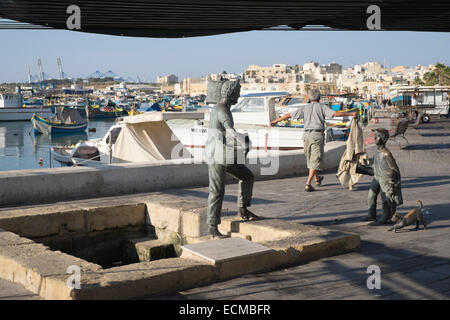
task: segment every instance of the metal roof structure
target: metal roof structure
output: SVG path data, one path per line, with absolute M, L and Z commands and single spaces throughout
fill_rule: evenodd
M 0 28 L 17 29 L 51 28 L 68 29 L 67 22 L 70 15 L 66 12 L 68 7 L 75 4 L 81 9 L 81 29 L 76 31 L 105 34 L 144 37 L 162 37 L 169 38 L 203 36 L 255 30 L 368 30 L 367 21 L 371 15 L 367 10 L 369 6 L 376 5 L 380 8 L 381 30 L 426 31 L 450 31 L 450 1 L 430 0 L 426 1 L 420 0 L 294 0 L 267 1 L 249 0 L 139 0 L 131 1 L 109 0 L 102 1 L 84 0 L 0 0 Z

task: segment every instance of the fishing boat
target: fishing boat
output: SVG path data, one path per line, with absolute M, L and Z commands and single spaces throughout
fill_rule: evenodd
M 304 129 L 303 121 L 287 121 L 278 123 L 276 127 L 271 127 L 270 123 L 282 115 L 288 112 L 290 108 L 298 108 L 305 107 L 304 102 L 290 104 L 288 107 L 276 104 L 281 101 L 289 94 L 286 92 L 265 92 L 263 93 L 255 93 L 243 94 L 239 99 L 237 104 L 231 106 L 231 112 L 233 116 L 234 126 L 237 132 L 244 134 L 248 134 L 252 144 L 252 149 L 248 156 L 258 154 L 259 150 L 266 152 L 271 150 L 286 151 L 303 149 L 303 137 Z M 196 158 L 203 158 L 203 153 L 209 129 L 209 112 L 205 110 L 205 121 L 198 121 L 175 119 L 166 122 L 190 153 Z M 352 120 L 352 117 L 337 117 L 330 119 L 326 118 L 325 142 L 345 139 L 347 133 Z
M 103 138 L 93 139 L 78 142 L 74 147 L 53 147 L 51 151 L 54 159 L 64 164 L 97 167 L 109 164 L 139 162 L 154 162 L 164 160 L 192 158 L 190 153 L 180 142 L 165 122 L 171 119 L 193 119 L 191 120 L 203 119 L 204 113 L 184 112 L 186 113 L 174 112 L 151 112 L 117 119 L 116 124 L 111 127 Z
M 96 105 L 88 107 L 87 116 L 90 119 L 108 119 L 115 118 L 119 117 L 123 115 L 123 109 L 109 106 L 101 106 Z
M 78 111 L 74 109 L 68 109 L 63 107 L 59 107 L 55 116 L 49 119 L 36 115 L 31 118 L 32 126 L 36 134 L 66 134 L 77 133 L 82 132 L 86 130 L 88 125 L 87 121 L 81 117 Z
M 71 155 L 75 154 L 79 147 L 88 146 L 97 148 L 100 155 L 100 162 L 106 164 L 112 163 L 153 161 L 173 159 L 173 150 L 177 150 L 176 154 L 184 153 L 201 162 L 204 158 L 204 150 L 209 128 L 209 110 L 202 110 L 202 112 L 148 112 L 118 119 L 116 124 L 112 126 L 104 138 L 85 141 L 78 144 L 70 151 Z M 272 150 L 299 150 L 303 148 L 303 128 L 290 126 L 270 126 L 270 122 L 279 116 L 275 109 L 275 101 L 284 96 L 275 92 L 275 94 L 249 95 L 243 95 L 238 103 L 231 107 L 236 131 L 248 135 L 252 143 L 252 149 L 249 156 Z M 326 134 L 327 142 L 332 141 L 333 128 L 328 128 Z M 88 160 L 90 155 L 85 155 Z
M 43 117 L 48 117 L 52 115 L 52 111 L 51 107 L 47 107 L 42 105 L 28 105 L 24 103 L 22 94 L 18 93 L 12 94 L 0 94 L 0 121 L 29 121 L 34 114 L 39 114 Z
M 97 148 L 88 146 L 75 147 L 61 146 L 51 146 L 51 155 L 53 159 L 59 162 L 68 166 L 86 166 L 98 168 L 106 164 L 100 161 L 100 155 Z
M 257 153 L 261 150 L 265 151 L 274 150 L 297 150 L 303 148 L 303 129 L 290 126 L 281 126 L 271 127 L 270 122 L 276 119 L 279 114 L 275 108 L 275 103 L 288 94 L 287 92 L 273 92 L 269 93 L 256 93 L 242 94 L 237 103 L 231 107 L 234 122 L 234 126 L 237 132 L 248 135 L 252 143 L 252 148 L 250 155 Z M 196 158 L 203 159 L 205 146 L 209 129 L 209 110 L 205 110 L 205 121 L 198 121 L 175 119 L 167 121 L 168 125 L 187 149 Z
M 34 98 L 26 98 L 28 99 L 23 99 L 23 105 L 26 107 L 42 107 L 46 104 L 45 103 L 44 99 Z

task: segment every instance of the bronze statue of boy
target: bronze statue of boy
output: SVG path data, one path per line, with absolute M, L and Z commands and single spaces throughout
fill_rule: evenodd
M 233 176 L 239 180 L 239 189 L 238 200 L 239 212 L 243 220 L 253 220 L 259 217 L 247 209 L 251 204 L 254 180 L 254 176 L 252 172 L 245 164 L 245 158 L 250 148 L 246 142 L 245 151 L 241 149 L 241 158 L 237 155 L 233 142 L 231 147 L 229 141 L 235 142 L 233 137 L 240 134 L 235 131 L 233 117 L 230 109 L 231 105 L 236 104 L 240 95 L 240 83 L 237 81 L 225 81 L 222 85 L 220 91 L 220 99 L 211 112 L 207 139 L 205 147 L 205 159 L 208 165 L 209 177 L 209 194 L 208 201 L 207 222 L 209 226 L 209 233 L 214 237 L 222 238 L 226 236 L 219 232 L 218 226 L 221 222 L 221 216 L 222 206 L 225 190 L 225 179 L 227 173 Z
M 382 217 L 378 222 L 382 224 L 392 223 L 391 219 L 396 211 L 396 207 L 403 204 L 401 189 L 401 178 L 400 171 L 390 151 L 386 148 L 386 144 L 389 138 L 389 131 L 383 128 L 372 130 L 375 136 L 374 140 L 377 147 L 377 151 L 374 156 L 372 166 L 368 166 L 358 165 L 357 172 L 358 173 L 374 176 L 370 188 L 368 196 L 368 216 L 363 219 L 363 221 L 376 221 L 376 207 L 378 194 L 381 193 L 383 213 Z

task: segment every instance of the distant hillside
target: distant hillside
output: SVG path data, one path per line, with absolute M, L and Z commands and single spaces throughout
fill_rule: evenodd
M 116 80 L 123 80 L 123 77 L 120 76 L 113 72 L 114 71 L 108 70 L 107 72 L 103 73 L 98 70 L 88 76 L 87 78 L 99 79 L 112 78 Z

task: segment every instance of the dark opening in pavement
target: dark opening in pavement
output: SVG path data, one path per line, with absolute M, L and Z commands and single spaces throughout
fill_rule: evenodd
M 87 234 L 78 234 L 69 232 L 57 235 L 41 238 L 32 239 L 47 246 L 52 250 L 58 250 L 77 257 L 87 261 L 101 265 L 105 269 L 140 262 L 137 254 L 131 250 L 127 242 L 132 239 L 148 237 L 148 233 L 144 225 L 139 227 L 132 227 L 112 230 L 92 232 Z

